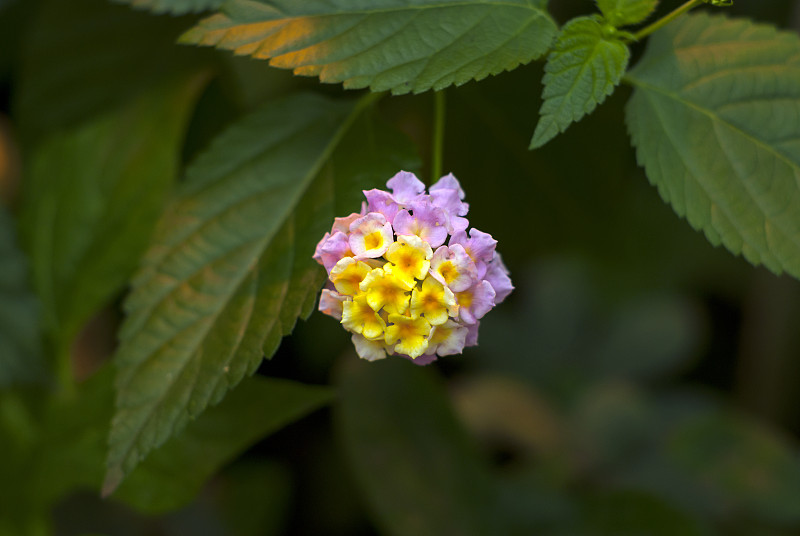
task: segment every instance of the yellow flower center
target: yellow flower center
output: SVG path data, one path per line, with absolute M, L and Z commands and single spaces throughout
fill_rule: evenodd
M 471 306 L 473 299 L 473 294 L 471 290 L 467 290 L 467 291 L 456 293 L 456 295 L 459 306 L 463 307 L 467 309 Z
M 383 236 L 380 230 L 376 230 L 369 234 L 364 237 L 364 241 L 365 249 L 368 250 L 377 249 L 383 246 Z
M 448 285 L 459 276 L 458 271 L 451 261 L 445 261 L 438 266 L 438 271 Z

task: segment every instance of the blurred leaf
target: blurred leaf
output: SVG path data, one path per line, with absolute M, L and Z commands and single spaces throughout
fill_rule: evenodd
M 597 0 L 597 4 L 604 17 L 612 26 L 619 27 L 629 25 L 637 24 L 643 21 L 654 11 L 658 4 L 658 0 Z
M 31 257 L 34 286 L 42 302 L 46 327 L 59 353 L 65 352 L 86 320 L 120 291 L 133 271 L 146 245 L 177 171 L 183 134 L 195 99 L 205 80 L 195 75 L 152 90 L 120 109 L 50 138 L 33 151 L 28 165 L 21 210 L 21 232 Z
M 17 246 L 15 225 L 4 207 L 0 206 L 0 285 L 0 388 L 5 388 L 15 384 L 43 380 L 46 376 L 42 357 L 42 353 L 38 303 L 28 286 L 27 261 Z
M 563 449 L 563 430 L 560 421 L 560 417 L 551 406 L 524 383 L 510 378 L 488 375 L 480 375 L 459 380 L 451 391 L 454 408 L 472 435 L 501 442 L 538 455 L 554 455 Z
M 114 108 L 151 87 L 174 77 L 193 73 L 209 65 L 209 56 L 198 51 L 176 45 L 175 41 L 181 31 L 193 23 L 194 18 L 154 17 L 144 13 L 138 13 L 125 6 L 117 6 L 106 0 L 44 0 L 25 37 L 19 71 L 15 78 L 14 99 L 14 117 L 26 137 L 37 137 L 83 121 L 90 117 Z
M 112 0 L 117 3 L 128 4 L 135 8 L 147 9 L 155 13 L 169 13 L 175 15 L 211 10 L 216 9 L 222 5 L 225 0 Z
M 682 296 L 665 294 L 642 294 L 603 315 L 605 321 L 602 329 L 596 331 L 597 339 L 588 359 L 586 365 L 601 377 L 651 379 L 671 373 L 679 372 L 697 352 L 703 337 L 706 322 L 697 306 Z
M 800 111 L 800 41 L 796 35 L 745 20 L 733 20 L 701 14 L 683 17 L 658 32 L 651 39 L 646 54 L 626 78 L 636 88 L 627 109 L 627 121 L 639 161 L 664 199 L 696 229 L 701 229 L 713 245 L 723 244 L 732 252 L 778 273 L 784 270 L 800 278 L 800 212 L 792 208 L 800 201 L 800 123 L 795 119 Z
M 614 381 L 594 385 L 586 391 L 576 403 L 569 424 L 571 442 L 570 446 L 574 456 L 583 467 L 577 468 L 584 472 L 612 474 L 621 470 L 633 459 L 637 458 L 641 452 L 651 448 L 655 429 L 653 410 L 644 393 L 631 384 Z
M 529 148 L 534 149 L 540 147 L 557 135 L 567 129 L 569 125 L 580 120 L 584 115 L 589 114 L 613 92 L 625 72 L 630 54 L 627 46 L 620 37 L 606 28 L 595 17 L 580 17 L 572 20 L 563 27 L 548 58 L 545 69 L 543 99 L 539 120 Z
M 329 402 L 332 394 L 328 389 L 284 380 L 253 377 L 244 381 L 217 406 L 210 408 L 196 420 L 189 423 L 184 431 L 153 452 L 121 485 L 114 496 L 148 515 L 163 513 L 188 504 L 200 490 L 203 484 L 224 464 L 258 440 L 299 419 Z
M 556 32 L 556 25 L 546 11 L 546 0 L 468 0 L 464 1 L 418 0 L 369 0 L 349 1 L 310 0 L 302 3 L 291 0 L 227 0 L 221 13 L 206 19 L 181 37 L 181 42 L 214 46 L 261 59 L 270 58 L 270 65 L 293 69 L 297 75 L 318 76 L 322 82 L 343 82 L 346 88 L 369 88 L 373 91 L 391 90 L 395 94 L 442 89 L 452 84 L 460 85 L 472 79 L 478 80 L 519 66 L 539 57 L 547 51 Z
M 157 235 L 134 284 L 134 289 L 126 305 L 129 314 L 121 333 L 122 342 L 118 354 L 117 411 L 111 433 L 106 491 L 110 491 L 152 449 L 162 444 L 189 420 L 222 398 L 225 392 L 258 367 L 264 357 L 271 357 L 283 336 L 291 331 L 298 317 L 310 314 L 324 273 L 311 258 L 315 245 L 332 223 L 337 199 L 353 186 L 351 177 L 342 181 L 330 158 L 360 112 L 373 100 L 368 98 L 357 105 L 307 94 L 288 97 L 271 103 L 229 128 L 189 167 L 187 179 L 161 221 Z M 354 130 L 360 141 L 358 153 L 347 157 L 357 159 L 383 138 Z M 373 187 L 385 179 L 385 163 L 378 169 L 364 167 Z
M 585 504 L 584 511 L 586 530 L 583 534 L 594 536 L 702 536 L 709 534 L 697 521 L 656 497 L 638 491 L 617 491 L 591 497 Z
M 253 461 L 244 461 L 236 464 L 225 471 L 215 490 L 220 505 L 222 517 L 227 521 L 229 532 L 233 536 L 279 536 L 286 533 L 285 526 L 291 511 L 291 496 L 292 476 L 286 467 L 275 462 Z M 258 505 L 254 508 L 254 498 Z
M 759 519 L 770 523 L 787 524 L 800 523 L 800 457 L 796 448 L 792 448 L 773 434 L 753 422 L 731 414 L 714 412 L 687 419 L 684 424 L 673 431 L 667 446 L 667 455 L 678 468 L 692 476 L 701 488 L 723 500 L 730 514 Z
M 694 355 L 702 338 L 703 321 L 694 305 L 682 296 L 669 294 L 645 295 L 618 303 L 604 302 L 590 279 L 586 266 L 565 259 L 539 262 L 528 274 L 517 272 L 518 289 L 512 297 L 519 309 L 504 306 L 482 320 L 482 344 L 475 351 L 487 356 L 481 361 L 483 367 L 529 380 L 553 400 L 570 404 L 594 382 L 601 379 L 632 378 L 652 379 L 680 370 Z
M 368 364 L 357 362 L 349 363 L 338 382 L 341 401 L 337 409 L 336 424 L 357 479 L 383 533 L 398 535 L 447 535 L 500 534 L 495 524 L 492 502 L 493 497 L 486 469 L 453 415 L 442 386 L 433 379 L 431 369 L 419 368 L 399 358 Z

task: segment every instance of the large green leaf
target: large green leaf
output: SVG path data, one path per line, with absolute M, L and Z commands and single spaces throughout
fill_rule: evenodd
M 148 514 L 162 513 L 187 504 L 194 498 L 206 480 L 225 464 L 259 439 L 304 416 L 329 401 L 331 393 L 330 389 L 283 380 L 254 377 L 244 381 L 221 403 L 190 423 L 180 435 L 172 438 L 143 462 L 113 496 Z M 28 476 L 33 496 L 46 507 L 77 489 L 98 490 L 103 477 L 108 425 L 113 415 L 113 367 L 107 366 L 79 388 L 74 396 L 53 398 L 45 413 L 43 432 L 38 451 L 33 454 Z
M 207 54 L 175 45 L 176 37 L 195 20 L 190 18 L 156 17 L 113 4 L 107 0 L 44 0 L 38 8 L 37 13 L 25 35 L 18 72 L 14 79 L 14 114 L 25 137 L 35 137 L 85 120 L 89 117 L 112 109 L 149 88 L 177 75 L 195 72 L 210 61 Z
M 700 15 L 682 17 L 655 34 L 641 62 L 625 77 L 636 88 L 627 108 L 627 121 L 639 161 L 665 201 L 696 229 L 701 229 L 712 244 L 721 244 L 755 264 L 763 264 L 778 273 L 784 270 L 800 278 L 800 193 L 800 84 L 800 41 L 797 35 L 747 21 Z
M 269 379 L 256 376 L 245 380 L 218 405 L 209 409 L 188 425 L 184 431 L 153 452 L 118 489 L 114 496 L 148 514 L 156 514 L 176 509 L 190 502 L 200 490 L 203 484 L 224 464 L 258 440 L 299 419 L 328 402 L 333 392 L 326 388 L 277 379 Z
M 135 8 L 149 9 L 155 13 L 170 13 L 174 15 L 205 11 L 218 8 L 224 3 L 224 0 L 112 0 L 117 3 L 124 3 L 129 4 Z
M 485 535 L 502 534 L 495 523 L 492 487 L 483 463 L 454 416 L 443 388 L 432 376 L 433 370 L 420 368 L 398 358 L 376 363 L 351 362 L 343 372 L 339 382 L 340 404 L 336 408 L 336 424 L 357 479 L 384 535 Z
M 308 316 L 325 273 L 311 258 L 315 245 L 332 223 L 337 198 L 354 187 L 351 179 L 340 181 L 333 154 L 369 98 L 358 105 L 311 95 L 295 95 L 269 104 L 224 132 L 189 168 L 186 181 L 162 219 L 153 244 L 134 283 L 134 289 L 125 306 L 129 314 L 121 333 L 121 346 L 115 360 L 119 366 L 117 408 L 111 432 L 106 489 L 111 490 L 149 451 L 164 442 L 189 420 L 223 397 L 225 392 L 257 368 L 264 356 L 271 357 L 283 336 L 292 330 L 298 316 Z M 382 138 L 361 127 L 348 133 L 359 141 L 347 158 L 354 162 L 375 151 Z M 365 187 L 377 186 L 391 175 L 385 174 L 389 159 L 367 176 Z M 358 203 L 348 209 L 358 211 Z
M 617 34 L 608 31 L 600 21 L 593 17 L 582 17 L 570 21 L 561 31 L 546 64 L 544 77 L 543 102 L 540 112 L 541 116 L 530 144 L 531 149 L 538 148 L 567 128 L 571 124 L 578 121 L 585 115 L 590 113 L 612 93 L 625 72 L 629 57 L 628 47 Z
M 261 59 L 269 59 L 272 66 L 294 69 L 296 74 L 320 77 L 323 82 L 343 82 L 346 88 L 369 88 L 375 91 L 391 90 L 395 94 L 438 89 L 509 70 L 539 57 L 548 50 L 556 31 L 556 25 L 547 13 L 545 0 L 310 0 L 303 2 L 292 0 L 228 0 L 223 6 L 223 12 L 206 19 L 181 37 L 182 42 L 203 45 L 212 45 Z
M 49 138 L 34 150 L 27 165 L 21 212 L 21 232 L 31 257 L 35 288 L 42 301 L 46 326 L 58 352 L 64 352 L 85 321 L 120 290 L 134 270 L 148 240 L 178 169 L 183 135 L 193 103 L 206 77 L 192 76 L 154 89 L 119 109 Z
M 22 253 L 17 247 L 16 230 L 12 220 L 4 207 L 0 206 L 0 285 L 0 389 L 21 382 L 25 383 L 42 379 L 45 371 L 42 360 L 42 354 L 38 304 L 28 286 L 27 263 Z

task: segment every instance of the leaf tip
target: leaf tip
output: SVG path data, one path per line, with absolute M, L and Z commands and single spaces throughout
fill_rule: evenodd
M 124 478 L 124 473 L 119 465 L 113 465 L 107 469 L 101 489 L 101 498 L 106 499 L 118 488 Z

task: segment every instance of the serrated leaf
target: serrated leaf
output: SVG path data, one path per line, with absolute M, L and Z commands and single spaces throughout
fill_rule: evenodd
M 42 302 L 46 328 L 59 352 L 65 351 L 84 322 L 119 291 L 133 272 L 148 241 L 178 169 L 182 139 L 193 103 L 207 77 L 193 76 L 156 88 L 117 110 L 49 138 L 34 150 L 27 165 L 21 210 L 21 232 L 31 257 L 34 286 Z
M 643 21 L 654 11 L 658 4 L 658 0 L 597 0 L 598 7 L 609 24 L 615 27 L 637 24 Z
M 390 90 L 395 94 L 414 93 L 461 84 L 512 69 L 539 57 L 548 50 L 557 29 L 546 9 L 547 0 L 310 0 L 303 2 L 292 0 L 228 0 L 223 6 L 223 12 L 206 19 L 181 37 L 181 42 L 215 46 L 260 59 L 270 59 L 270 65 L 291 69 L 298 75 L 318 76 L 322 82 L 343 83 L 346 88 L 369 88 L 374 91 Z
M 245 380 L 221 403 L 190 423 L 183 432 L 156 450 L 115 493 L 114 497 L 144 513 L 155 514 L 178 508 L 190 502 L 208 479 L 224 465 L 259 439 L 312 412 L 328 402 L 332 396 L 331 389 L 284 380 L 255 377 Z M 107 366 L 78 388 L 75 396 L 66 398 L 53 397 L 45 413 L 43 431 L 38 451 L 33 454 L 27 477 L 36 498 L 46 505 L 59 501 L 68 493 L 77 489 L 98 490 L 103 479 L 103 461 L 106 451 L 107 428 L 113 413 L 113 366 Z
M 755 264 L 763 264 L 776 273 L 785 271 L 800 278 L 800 185 L 800 42 L 796 34 L 781 32 L 770 26 L 702 14 L 683 17 L 654 34 L 643 59 L 625 78 L 636 88 L 625 113 L 638 160 L 664 200 L 695 229 L 702 230 L 713 245 L 721 244 Z
M 157 14 L 164 13 L 169 13 L 173 15 L 180 15 L 188 13 L 195 13 L 219 8 L 223 4 L 225 0 L 111 0 L 116 3 L 129 4 L 134 8 L 141 9 L 147 9 Z
M 152 87 L 175 77 L 194 73 L 210 65 L 209 57 L 201 52 L 174 45 L 181 32 L 195 21 L 191 18 L 154 17 L 146 13 L 136 12 L 125 6 L 114 5 L 107 0 L 44 0 L 41 4 L 24 37 L 18 71 L 14 79 L 14 116 L 25 138 L 36 138 L 62 128 L 80 123 L 95 115 L 109 111 Z
M 278 379 L 256 377 L 245 380 L 217 406 L 210 408 L 196 420 L 191 422 L 181 434 L 172 438 L 143 462 L 118 489 L 114 496 L 148 515 L 164 513 L 188 504 L 197 494 L 207 479 L 226 463 L 258 440 L 301 418 L 328 403 L 332 397 L 332 391 L 327 388 Z
M 298 316 L 308 316 L 325 274 L 311 258 L 315 245 L 333 221 L 336 198 L 340 196 L 337 171 L 331 164 L 334 151 L 367 101 L 359 105 L 312 95 L 295 95 L 269 104 L 225 131 L 187 171 L 187 180 L 166 212 L 125 307 L 129 314 L 121 333 L 121 346 L 115 360 L 119 367 L 117 409 L 111 432 L 106 491 L 112 489 L 149 450 L 163 443 L 189 420 L 220 399 L 246 375 L 252 374 L 265 356 L 271 357 L 283 336 L 292 330 Z M 364 152 L 374 150 L 374 137 L 355 130 Z M 372 175 L 370 187 L 376 186 L 387 178 Z
M 530 149 L 538 148 L 592 111 L 612 93 L 625 73 L 630 53 L 625 43 L 613 33 L 609 34 L 597 19 L 589 17 L 581 17 L 571 21 L 562 29 L 550 54 L 545 68 L 543 102 L 540 112 L 540 119 L 530 144 Z
M 0 389 L 18 383 L 25 383 L 41 380 L 46 376 L 42 358 L 42 354 L 38 304 L 28 285 L 28 267 L 24 254 L 17 248 L 16 230 L 10 215 L 0 205 L 0 285 Z
M 434 378 L 430 369 L 424 369 L 399 359 L 374 363 L 350 362 L 339 378 L 339 401 L 335 422 L 357 481 L 370 505 L 383 535 L 492 535 L 505 533 L 495 525 L 492 485 L 482 459 L 455 418 L 444 389 Z

